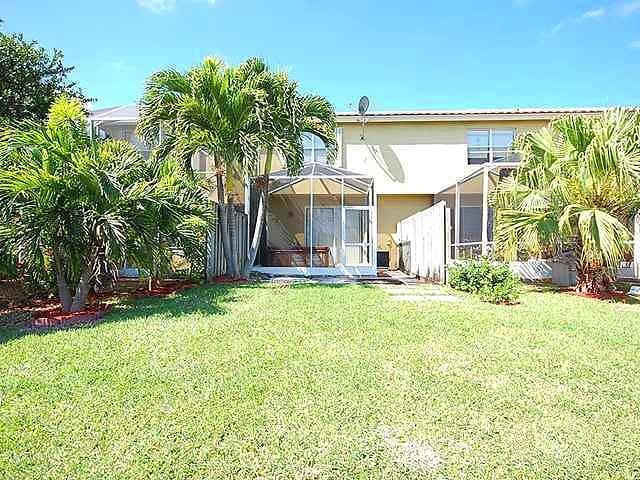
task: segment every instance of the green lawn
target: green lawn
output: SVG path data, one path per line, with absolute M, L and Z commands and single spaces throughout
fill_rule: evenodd
M 169 299 L 151 299 L 118 308 L 96 327 L 36 334 L 0 330 L 0 479 L 223 478 L 631 478 L 640 476 L 640 305 L 609 304 L 560 293 L 527 292 L 521 305 L 510 307 L 482 304 L 468 297 L 463 303 L 410 304 L 393 302 L 379 288 L 363 286 L 252 286 L 196 288 Z

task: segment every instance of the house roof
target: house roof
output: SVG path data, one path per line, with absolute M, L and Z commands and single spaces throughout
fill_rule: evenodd
M 129 105 L 124 105 L 101 109 L 93 110 L 90 115 L 90 120 L 99 122 L 103 121 L 118 122 L 116 121 L 127 122 L 137 122 L 139 115 L 138 104 L 127 104 Z
M 525 120 L 549 120 L 563 114 L 594 114 L 606 111 L 608 107 L 580 107 L 578 108 L 523 108 L 501 109 L 472 109 L 450 110 L 427 110 L 405 111 L 388 111 L 368 112 L 365 119 L 368 123 L 373 122 L 452 121 Z M 339 123 L 348 123 L 361 122 L 363 118 L 356 112 L 342 112 L 337 114 Z
M 608 107 L 579 107 L 577 108 L 529 108 L 495 109 L 438 110 L 392 111 L 384 111 L 370 112 L 366 114 L 366 123 L 377 122 L 381 123 L 392 122 L 427 122 L 450 121 L 480 121 L 503 120 L 549 120 L 563 114 L 575 113 L 584 114 L 595 114 L 605 111 Z M 106 121 L 115 122 L 136 122 L 139 115 L 138 104 L 131 104 L 95 110 L 91 113 L 90 120 L 102 122 Z M 355 112 L 337 112 L 337 123 L 356 123 L 362 120 L 359 114 Z

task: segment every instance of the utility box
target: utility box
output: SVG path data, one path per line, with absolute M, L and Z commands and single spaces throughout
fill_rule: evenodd
M 577 271 L 575 262 L 564 259 L 556 259 L 551 262 L 552 278 L 553 284 L 563 287 L 572 287 L 576 285 L 577 281 Z

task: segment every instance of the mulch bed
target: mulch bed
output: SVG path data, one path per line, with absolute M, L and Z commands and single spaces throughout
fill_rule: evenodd
M 41 330 L 58 329 L 98 324 L 111 309 L 111 305 L 103 302 L 108 300 L 134 298 L 138 299 L 150 297 L 155 298 L 165 297 L 195 286 L 193 283 L 177 281 L 169 281 L 155 287 L 150 290 L 140 282 L 126 283 L 119 290 L 90 295 L 87 306 L 83 311 L 71 313 L 64 313 L 57 299 L 35 299 L 24 305 L 0 310 L 0 326 L 21 328 L 25 330 Z
M 154 286 L 150 291 L 147 286 L 140 286 L 131 293 L 133 297 L 137 298 L 156 297 L 163 297 L 183 291 L 190 288 L 193 288 L 196 284 L 189 282 L 184 282 L 177 281 L 173 282 L 164 282 L 160 285 Z
M 242 284 L 251 283 L 251 280 L 242 278 L 237 278 L 225 275 L 221 276 L 215 277 L 208 283 L 217 284 Z
M 603 301 L 614 301 L 624 303 L 636 302 L 635 298 L 622 291 L 617 290 L 609 292 L 604 292 L 600 294 L 577 292 L 571 288 L 567 293 L 586 298 Z
M 95 324 L 99 322 L 111 308 L 111 305 L 98 303 L 87 306 L 83 311 L 69 313 L 63 312 L 59 306 L 49 309 L 37 311 L 33 312 L 33 319 L 23 327 L 27 329 L 34 330 L 56 328 L 66 328 L 74 326 L 78 326 Z

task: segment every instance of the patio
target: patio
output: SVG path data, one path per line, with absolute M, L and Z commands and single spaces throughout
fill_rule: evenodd
M 256 272 L 278 275 L 331 276 L 335 275 L 366 276 L 376 275 L 375 235 L 376 229 L 376 204 L 373 178 L 322 163 L 312 162 L 304 165 L 298 175 L 291 175 L 285 170 L 273 172 L 270 177 L 269 190 L 269 207 L 259 265 L 254 268 Z

